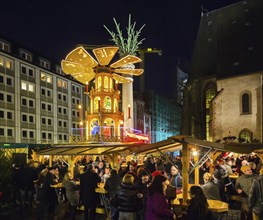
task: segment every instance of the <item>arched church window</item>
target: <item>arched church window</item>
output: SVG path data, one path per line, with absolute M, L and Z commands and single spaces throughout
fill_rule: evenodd
M 251 94 L 249 92 L 245 92 L 241 94 L 241 114 L 250 114 L 251 112 Z
M 253 137 L 253 133 L 248 129 L 244 129 L 240 132 L 239 137 L 240 142 L 246 142 L 248 143 L 252 141 Z

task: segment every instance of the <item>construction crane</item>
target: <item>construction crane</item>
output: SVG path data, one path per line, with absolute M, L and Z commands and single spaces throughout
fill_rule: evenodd
M 140 68 L 145 70 L 145 54 L 153 53 L 157 53 L 160 57 L 162 55 L 162 51 L 161 49 L 151 48 L 141 48 L 143 49 L 138 49 L 138 53 L 140 58 L 142 61 L 140 64 Z M 139 79 L 139 91 L 142 95 L 144 93 L 145 89 L 145 73 L 141 75 Z M 93 50 L 94 49 L 101 47 L 106 47 L 110 45 L 94 45 L 82 44 L 78 44 L 77 47 L 81 46 L 85 49 Z

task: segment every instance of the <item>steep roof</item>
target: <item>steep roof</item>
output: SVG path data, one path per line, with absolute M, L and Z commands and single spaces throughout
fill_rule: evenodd
M 209 76 L 214 75 L 218 78 L 223 78 L 236 75 L 246 74 L 263 70 L 263 61 L 262 57 L 263 45 L 263 0 L 246 0 L 207 13 L 202 16 L 199 27 L 192 59 L 191 72 L 191 79 L 199 78 L 203 76 Z

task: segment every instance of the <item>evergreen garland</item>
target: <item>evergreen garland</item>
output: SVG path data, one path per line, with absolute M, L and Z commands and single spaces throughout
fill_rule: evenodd
M 145 23 L 139 30 L 135 31 L 136 23 L 135 21 L 132 25 L 131 20 L 131 15 L 129 15 L 128 27 L 126 27 L 127 33 L 127 37 L 123 36 L 123 34 L 120 25 L 114 17 L 113 20 L 115 24 L 117 34 L 113 31 L 109 30 L 106 25 L 103 25 L 106 30 L 108 31 L 112 38 L 110 41 L 115 42 L 113 43 L 119 47 L 119 53 L 121 57 L 123 57 L 127 55 L 136 55 L 137 50 L 138 52 L 139 47 L 145 39 L 146 38 L 144 38 L 140 40 L 139 39 L 140 34 L 145 25 Z

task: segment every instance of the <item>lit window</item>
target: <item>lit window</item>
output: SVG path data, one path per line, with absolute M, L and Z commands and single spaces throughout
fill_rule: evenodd
M 48 83 L 52 83 L 52 76 L 46 73 L 41 71 L 41 81 L 47 82 Z
M 1 66 L 8 69 L 13 69 L 13 61 L 12 60 L 5 57 L 0 56 L 0 66 Z
M 57 84 L 57 86 L 63 88 L 67 89 L 67 82 L 61 79 L 58 79 Z
M 248 129 L 244 129 L 240 132 L 239 137 L 242 141 L 240 142 L 246 142 L 248 143 L 249 141 L 250 143 L 253 138 L 253 133 Z
M 6 59 L 5 66 L 7 69 L 13 69 L 13 61 L 9 60 L 11 59 Z
M 47 75 L 47 79 L 45 80 L 49 83 L 52 83 L 52 77 L 49 75 Z
M 32 84 L 28 84 L 28 91 L 33 92 L 34 92 L 34 85 Z
M 0 66 L 4 66 L 4 61 L 3 57 L 0 57 Z
M 23 90 L 27 90 L 27 84 L 25 82 L 21 82 L 21 89 Z
M 22 81 L 21 82 L 21 89 L 24 90 L 31 92 L 34 92 L 34 85 L 33 84 Z

